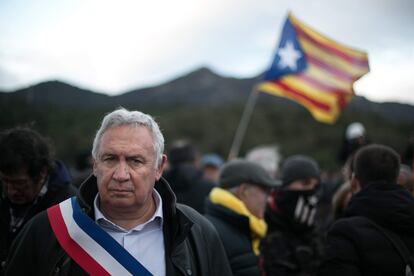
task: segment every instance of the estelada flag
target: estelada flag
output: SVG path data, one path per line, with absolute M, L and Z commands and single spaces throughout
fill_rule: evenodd
M 258 90 L 274 95 L 288 98 L 299 103 L 308 109 L 314 118 L 318 121 L 331 124 L 335 122 L 339 115 L 354 95 L 353 83 L 369 71 L 368 57 L 366 52 L 360 51 L 343 45 L 317 32 L 297 19 L 290 12 L 283 27 L 282 36 L 271 66 L 264 76 L 264 81 L 258 84 Z

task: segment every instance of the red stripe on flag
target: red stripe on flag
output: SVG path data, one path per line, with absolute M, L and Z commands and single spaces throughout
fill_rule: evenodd
M 331 86 L 327 84 L 323 83 L 312 77 L 306 74 L 299 74 L 294 77 L 296 77 L 301 81 L 305 83 L 309 84 L 316 89 L 330 93 L 339 94 L 345 94 L 352 95 L 352 91 L 348 90 L 346 90 Z
M 70 257 L 81 267 L 87 272 L 92 275 L 111 275 L 98 263 L 73 240 L 70 236 L 67 229 L 64 221 L 62 215 L 59 205 L 55 205 L 47 210 L 49 221 L 52 229 L 58 241 L 61 246 Z
M 308 54 L 305 54 L 307 61 L 317 67 L 333 75 L 339 79 L 348 82 L 352 82 L 354 81 L 354 77 L 341 70 L 340 70 L 336 67 L 327 64 Z
M 290 86 L 283 83 L 278 80 L 275 80 L 270 82 L 281 87 L 284 91 L 293 96 L 300 99 L 304 100 L 316 108 L 322 110 L 326 112 L 330 112 L 332 107 L 328 105 L 320 102 L 302 93 L 302 92 L 295 89 Z
M 353 91 L 354 90 L 350 91 L 339 89 L 334 88 L 328 85 L 322 83 L 304 74 L 300 74 L 296 76 L 301 82 L 308 83 L 308 84 L 317 89 L 321 89 L 322 91 L 328 91 L 328 93 L 330 93 L 334 94 L 337 98 L 337 104 L 340 110 L 342 110 L 346 107 L 347 101 L 347 97 L 353 96 Z
M 316 47 L 320 48 L 325 51 L 329 53 L 337 56 L 350 63 L 355 66 L 364 67 L 368 67 L 368 60 L 364 58 L 365 59 L 356 58 L 358 57 L 351 56 L 335 47 L 322 42 L 318 41 L 308 34 L 301 28 L 300 27 L 295 25 L 296 24 L 292 24 L 294 27 L 297 35 L 305 38 L 316 45 Z

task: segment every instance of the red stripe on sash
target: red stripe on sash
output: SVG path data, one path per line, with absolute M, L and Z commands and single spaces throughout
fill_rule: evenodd
M 91 275 L 111 275 L 98 263 L 70 237 L 64 221 L 62 215 L 59 205 L 55 205 L 47 209 L 48 218 L 52 229 L 58 241 L 61 246 L 70 257 L 82 268 Z

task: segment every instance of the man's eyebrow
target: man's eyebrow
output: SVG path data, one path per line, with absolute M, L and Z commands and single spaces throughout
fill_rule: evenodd
M 115 156 L 117 155 L 109 152 L 105 152 L 101 154 L 100 157 L 108 157 L 109 156 L 110 157 Z
M 141 159 L 145 159 L 145 157 L 143 155 L 139 154 L 130 154 L 132 155 L 128 155 L 127 154 L 126 159 L 133 159 L 137 158 Z

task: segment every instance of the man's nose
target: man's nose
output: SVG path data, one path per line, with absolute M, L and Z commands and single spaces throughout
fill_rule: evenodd
M 118 181 L 120 181 L 120 182 L 129 180 L 130 176 L 129 169 L 128 165 L 124 162 L 121 161 L 118 166 L 117 166 L 113 175 L 113 178 Z

